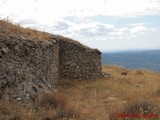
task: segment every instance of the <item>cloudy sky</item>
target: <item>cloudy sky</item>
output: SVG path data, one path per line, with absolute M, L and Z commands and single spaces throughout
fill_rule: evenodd
M 103 51 L 131 50 L 144 49 L 160 49 L 160 0 L 0 0 L 0 18 L 4 19 L 8 18 L 14 22 L 19 23 L 25 27 L 30 27 L 55 34 L 64 35 L 62 36 L 70 37 L 79 41 L 82 43 L 94 48 L 97 48 Z

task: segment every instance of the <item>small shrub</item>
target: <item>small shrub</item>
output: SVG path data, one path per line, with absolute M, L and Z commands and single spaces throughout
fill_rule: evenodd
M 76 112 L 72 107 L 68 107 L 66 108 L 57 110 L 57 115 L 56 113 L 57 118 L 68 118 L 66 119 L 71 118 L 77 118 L 79 116 L 78 112 Z
M 21 116 L 17 113 L 13 113 L 10 118 L 9 120 L 21 120 Z
M 137 75 L 144 75 L 143 71 L 139 70 L 137 70 Z
M 49 109 L 54 109 L 56 112 L 54 118 L 54 119 L 63 118 L 76 118 L 74 117 L 78 116 L 78 112 L 76 112 L 70 104 L 68 98 L 64 96 L 56 94 L 50 93 L 46 93 L 44 94 L 43 94 L 38 97 L 37 104 L 38 106 Z M 45 119 L 51 120 L 51 117 L 47 115 Z
M 6 120 L 4 119 L 11 115 L 12 111 L 12 107 L 11 106 L 8 102 L 0 100 L 0 120 Z
M 68 103 L 69 105 L 67 97 L 62 96 L 57 94 L 49 93 L 45 93 L 43 94 L 38 97 L 38 101 L 37 102 L 39 106 L 44 107 L 59 108 L 57 107 L 64 108 L 67 106 Z
M 160 89 L 158 89 L 155 94 L 157 95 L 155 96 L 160 96 Z
M 56 115 L 54 110 L 50 109 L 46 110 L 45 109 L 41 111 L 40 110 L 40 115 L 42 119 L 43 120 L 56 120 Z
M 120 110 L 115 112 L 115 111 L 110 114 L 110 120 L 120 120 L 118 119 L 125 120 L 143 120 L 144 118 L 147 119 L 152 120 L 150 119 L 155 120 L 159 119 L 158 118 L 158 115 L 160 115 L 159 110 L 159 108 L 157 104 L 150 101 L 142 100 L 140 101 L 138 101 L 132 102 L 126 105 L 125 106 L 124 108 Z M 154 115 L 156 116 L 152 116 L 152 117 L 148 115 Z M 116 116 L 119 114 L 121 116 Z

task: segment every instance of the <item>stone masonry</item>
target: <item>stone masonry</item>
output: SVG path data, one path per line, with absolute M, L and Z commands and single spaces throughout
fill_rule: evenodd
M 4 38 L 2 34 L 0 34 L 0 82 L 1 96 L 0 96 L 2 99 L 11 100 L 16 100 L 27 101 L 34 100 L 38 93 L 42 92 L 51 91 L 52 91 L 54 87 L 54 82 L 58 81 L 58 64 L 59 66 L 58 59 L 59 49 L 58 42 L 54 40 L 47 41 L 31 40 L 27 40 L 13 36 L 8 36 Z
M 99 50 L 90 48 L 81 44 L 78 42 L 71 39 L 60 36 L 55 35 L 51 35 L 45 39 L 41 40 L 37 37 L 38 38 L 30 38 L 25 34 L 20 31 L 16 30 L 17 33 L 9 31 L 10 25 L 7 26 L 7 23 L 0 21 L 0 99 L 4 99 L 9 101 L 13 101 L 18 102 L 16 101 L 27 102 L 34 101 L 37 96 L 43 92 L 51 92 L 55 91 L 55 83 L 59 81 L 68 80 L 83 80 L 94 79 L 102 77 L 101 54 Z M 15 28 L 14 25 L 10 27 Z M 40 33 L 37 31 L 38 35 Z
M 93 79 L 98 78 L 102 76 L 101 57 L 101 53 L 100 51 L 96 49 L 92 49 L 77 42 L 63 37 L 59 37 L 59 66 L 60 72 L 59 70 L 60 77 L 59 75 L 60 79 L 69 79 L 67 80 L 74 79 L 80 80 Z

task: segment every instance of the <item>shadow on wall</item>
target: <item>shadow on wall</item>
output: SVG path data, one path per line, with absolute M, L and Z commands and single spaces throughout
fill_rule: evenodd
M 55 87 L 55 82 L 62 79 L 67 79 L 72 80 L 76 79 L 80 80 L 93 79 L 97 78 L 102 77 L 101 54 L 97 49 L 92 49 L 88 47 L 83 45 L 78 42 L 71 39 L 60 36 L 53 35 L 42 32 L 25 29 L 3 21 L 0 21 L 0 92 L 0 98 L 4 99 L 8 101 L 16 101 L 27 102 L 34 101 L 38 94 L 42 94 L 44 92 L 53 92 Z

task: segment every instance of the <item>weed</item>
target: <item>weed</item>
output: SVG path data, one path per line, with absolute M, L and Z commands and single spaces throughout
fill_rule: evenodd
M 123 109 L 115 111 L 114 112 L 110 114 L 110 120 L 117 120 L 122 119 L 127 120 L 125 119 L 130 120 L 143 120 L 144 118 L 157 120 L 159 115 L 160 115 L 159 110 L 160 110 L 157 103 L 154 102 L 156 101 L 140 100 L 138 101 L 133 101 L 126 104 L 125 103 L 125 107 Z M 151 115 L 155 115 L 156 116 L 151 116 Z M 117 116 L 118 115 L 120 116 Z
M 37 102 L 38 106 L 40 106 L 47 109 L 54 109 L 56 111 L 55 114 L 56 117 L 54 118 L 76 118 L 74 117 L 78 116 L 78 112 L 76 112 L 70 104 L 69 100 L 66 96 L 62 95 L 55 94 L 51 93 L 45 93 L 41 95 L 38 98 Z

